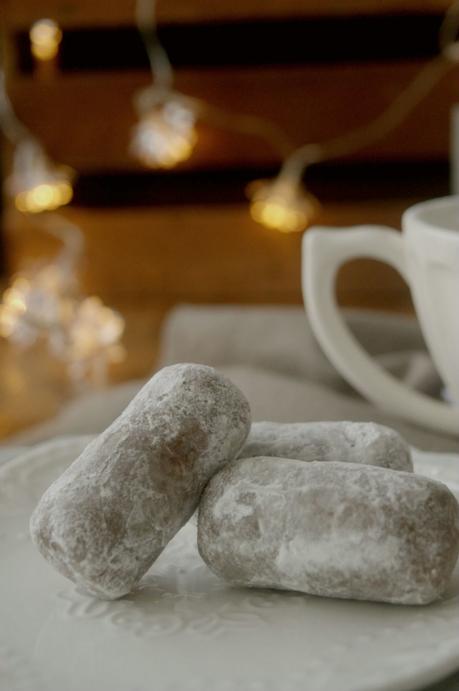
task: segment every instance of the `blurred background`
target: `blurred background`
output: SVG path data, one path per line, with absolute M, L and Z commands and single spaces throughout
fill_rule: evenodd
M 300 145 L 331 140 L 375 120 L 438 53 L 438 36 L 447 0 L 224 0 L 177 0 L 158 3 L 154 20 L 144 1 L 144 20 L 132 0 L 2 0 L 2 55 L 7 96 L 1 154 L 4 189 L 0 234 L 0 285 L 3 296 L 3 335 L 0 339 L 0 437 L 5 437 L 51 416 L 81 388 L 145 377 L 155 367 L 162 324 L 172 307 L 180 303 L 301 305 L 300 235 L 278 207 L 251 209 L 246 189 L 255 180 L 275 178 L 284 158 Z M 311 222 L 335 226 L 372 223 L 400 226 L 401 211 L 416 201 L 450 193 L 451 114 L 458 97 L 459 70 L 453 66 L 438 75 L 425 97 L 395 127 L 345 155 L 307 164 L 303 182 L 311 196 L 299 210 L 301 230 Z M 400 277 L 387 266 L 361 259 L 345 266 L 339 275 L 338 292 L 342 305 L 406 313 L 412 310 L 408 291 Z M 36 211 L 53 196 L 47 181 L 34 198 L 26 197 L 20 178 L 43 152 L 24 151 L 20 163 L 17 147 L 31 136 L 47 154 L 44 166 L 62 164 L 62 192 L 67 202 L 54 217 Z M 72 313 L 72 331 L 52 327 L 51 349 L 40 325 L 18 323 L 25 311 L 25 293 L 39 309 L 66 279 L 64 307 L 59 303 L 59 317 Z M 87 377 L 85 355 L 100 347 L 104 351 L 103 362 L 97 356 Z M 62 238 L 74 243 L 74 257 L 62 257 Z M 177 150 L 161 149 L 172 128 Z M 147 48 L 153 60 L 154 92 Z M 52 274 L 36 276 L 45 265 Z M 56 258 L 61 275 L 52 273 Z M 11 127 L 11 105 L 17 117 Z M 74 196 L 65 188 L 70 179 Z

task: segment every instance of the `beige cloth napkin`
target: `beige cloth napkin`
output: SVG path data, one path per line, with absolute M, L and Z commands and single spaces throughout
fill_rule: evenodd
M 331 365 L 317 343 L 302 307 L 189 306 L 185 305 L 174 309 L 164 327 L 160 360 L 162 365 L 181 361 L 202 362 L 215 366 L 226 374 L 244 391 L 251 405 L 254 420 L 294 421 L 311 420 L 374 420 L 398 429 L 411 444 L 427 450 L 459 451 L 459 437 L 453 438 L 408 424 L 381 411 L 360 397 Z M 411 317 L 364 311 L 347 311 L 346 317 L 351 329 L 367 351 L 396 376 L 412 387 L 436 397 L 441 394 L 442 384 L 427 352 L 417 321 Z
M 292 421 L 313 420 L 374 420 L 398 429 L 412 444 L 426 450 L 459 451 L 459 439 L 439 434 L 411 425 L 378 410 L 359 396 L 336 371 L 323 354 L 317 344 L 302 308 L 278 306 L 195 306 L 183 305 L 172 310 L 165 323 L 161 341 L 160 366 L 177 362 L 199 362 L 215 366 L 230 377 L 246 394 L 251 405 L 254 420 Z M 353 310 L 346 315 L 352 329 L 365 348 L 377 358 L 380 363 L 409 385 L 435 396 L 439 396 L 442 386 L 425 348 L 417 322 L 413 318 Z M 144 382 L 136 381 L 84 396 L 67 405 L 57 418 L 15 437 L 14 443 L 29 444 L 57 436 L 99 433 L 118 415 Z

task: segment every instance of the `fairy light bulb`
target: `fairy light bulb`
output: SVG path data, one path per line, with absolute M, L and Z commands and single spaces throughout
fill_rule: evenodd
M 153 168 L 171 168 L 190 157 L 197 140 L 197 135 L 195 127 L 196 115 L 192 109 L 182 100 L 170 95 L 158 99 L 153 95 L 152 101 L 149 97 L 153 94 L 151 90 L 141 93 L 137 102 L 140 115 L 139 121 L 133 130 L 130 149 L 133 156 L 146 166 Z
M 23 139 L 16 146 L 13 157 L 13 172 L 6 182 L 7 191 L 14 199 L 15 206 L 19 211 L 32 214 L 47 211 L 52 211 L 70 202 L 73 196 L 72 180 L 74 176 L 73 170 L 65 166 L 56 166 L 50 162 L 41 146 L 33 139 Z
M 23 347 L 31 346 L 45 330 L 57 328 L 65 319 L 68 312 L 67 308 L 74 285 L 74 277 L 69 274 L 67 270 L 57 264 L 48 264 L 35 267 L 26 275 L 19 275 L 14 278 L 9 288 L 4 292 L 0 307 L 0 335 Z
M 68 364 L 68 370 L 71 378 L 76 382 L 91 380 L 99 385 L 105 385 L 107 379 L 108 365 L 122 361 L 125 356 L 125 350 L 121 342 L 125 326 L 125 321 L 119 313 L 103 304 L 100 298 L 93 296 L 84 299 L 76 307 L 66 335 L 66 343 L 65 358 Z
M 28 288 L 28 281 L 24 278 L 18 277 L 8 289 L 4 292 L 2 301 L 0 304 L 0 335 L 6 338 L 10 338 L 14 341 L 16 335 L 19 322 L 27 308 L 26 303 L 25 295 Z M 21 341 L 21 336 L 17 340 Z
M 108 364 L 122 361 L 126 353 L 121 343 L 126 322 L 119 313 L 104 304 L 99 297 L 78 297 L 78 281 L 71 265 L 62 262 L 32 266 L 27 274 L 17 275 L 4 293 L 0 305 L 0 336 L 23 348 L 32 347 L 39 339 L 44 341 L 53 355 L 66 363 L 71 378 L 76 382 L 95 378 L 101 383 L 105 382 Z
M 32 54 L 37 60 L 44 61 L 48 61 L 54 59 L 58 53 L 60 44 L 62 40 L 62 31 L 56 22 L 51 19 L 40 19 L 33 24 L 29 32 Z
M 93 296 L 81 301 L 76 310 L 69 329 L 69 358 L 75 360 L 86 360 L 92 358 L 102 351 L 106 352 L 110 359 L 112 348 L 116 356 L 118 352 L 118 343 L 124 331 L 125 323 L 123 317 L 117 312 L 103 304 L 100 298 Z
M 316 216 L 320 206 L 318 200 L 312 195 L 304 190 L 296 181 L 279 177 L 273 180 L 264 180 L 256 181 L 249 186 L 247 192 L 250 199 L 250 212 L 253 219 L 268 228 L 277 230 L 285 233 L 300 232 L 307 228 Z

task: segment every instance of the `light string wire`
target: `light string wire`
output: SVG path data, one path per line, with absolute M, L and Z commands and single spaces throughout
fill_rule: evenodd
M 48 267 L 52 267 L 56 274 L 60 276 L 63 282 L 69 286 L 73 284 L 77 286 L 76 273 L 77 267 L 84 252 L 84 238 L 80 228 L 57 213 L 42 213 L 39 217 L 33 216 L 27 216 L 28 222 L 36 227 L 38 231 L 56 239 L 61 246 L 53 260 L 47 260 L 43 263 L 39 262 L 33 265 L 32 270 Z M 34 314 L 26 310 L 20 317 L 29 325 L 41 331 L 57 331 L 63 329 L 59 320 L 42 322 L 36 318 Z M 23 275 L 22 271 L 17 275 L 27 277 L 27 270 Z
M 135 11 L 136 22 L 138 30 L 143 40 L 148 57 L 155 86 L 155 88 L 171 91 L 173 87 L 174 77 L 174 72 L 167 53 L 159 39 L 157 30 L 156 9 L 156 0 L 137 0 Z
M 42 231 L 54 236 L 63 244 L 63 249 L 59 257 L 59 263 L 63 262 L 68 266 L 75 265 L 83 253 L 84 242 L 82 232 L 75 224 L 71 223 L 56 213 L 42 213 L 38 219 L 28 216 L 29 220 Z M 42 146 L 38 140 L 32 133 L 18 118 L 13 107 L 6 88 L 6 78 L 4 68 L 0 64 L 0 127 L 3 133 L 13 146 L 23 141 L 33 142 L 42 151 Z
M 32 216 L 28 217 L 29 221 L 41 231 L 56 238 L 62 245 L 62 249 L 57 254 L 56 263 L 64 273 L 73 273 L 84 251 L 84 244 L 83 235 L 79 227 L 56 213 L 44 213 L 37 219 Z M 25 140 L 31 141 L 41 149 L 41 145 L 36 137 L 32 133 L 18 118 L 13 107 L 6 88 L 6 77 L 4 67 L 0 63 L 0 127 L 4 135 L 13 146 Z M 3 64 L 3 43 L 0 35 L 0 57 Z
M 438 42 L 440 52 L 448 58 L 457 62 L 459 59 L 459 51 L 458 36 L 457 36 L 459 25 L 459 4 L 458 0 L 454 0 L 445 12 L 444 18 L 439 31 Z
M 284 161 L 280 173 L 281 177 L 286 177 L 299 183 L 306 167 L 313 163 L 339 158 L 363 149 L 381 139 L 398 127 L 407 117 L 428 95 L 438 83 L 442 77 L 452 70 L 455 64 L 442 55 L 425 65 L 408 85 L 380 115 L 368 124 L 356 128 L 344 134 L 317 144 L 307 144 L 297 149 Z
M 289 136 L 277 124 L 270 120 L 255 115 L 236 113 L 231 113 L 208 103 L 200 99 L 194 98 L 193 100 L 204 118 L 210 124 L 222 129 L 231 130 L 247 136 L 254 136 L 263 139 L 272 149 L 277 154 L 282 158 L 289 157 L 296 148 Z
M 8 94 L 5 64 L 5 42 L 3 28 L 0 32 L 0 128 L 6 139 L 13 145 L 12 169 L 11 174 L 5 181 L 5 186 L 10 196 L 14 197 L 15 206 L 22 212 L 35 213 L 54 210 L 68 203 L 73 195 L 73 187 L 72 183 L 76 173 L 67 166 L 58 165 L 51 160 L 41 142 L 27 126 L 23 123 L 17 115 Z
M 56 239 L 62 246 L 52 262 L 44 264 L 44 266 L 53 267 L 58 275 L 70 286 L 77 283 L 75 277 L 76 268 L 84 252 L 84 239 L 80 228 L 56 213 L 45 213 L 40 215 L 39 219 L 33 216 L 27 218 L 38 230 Z M 26 323 L 40 331 L 59 332 L 63 329 L 61 322 L 56 318 L 52 321 L 47 320 L 46 325 L 27 310 L 22 316 Z M 37 268 L 41 265 L 37 264 Z
M 42 213 L 39 218 L 31 216 L 27 219 L 41 231 L 56 239 L 61 243 L 62 247 L 57 253 L 55 263 L 61 266 L 63 270 L 73 270 L 79 262 L 84 253 L 85 244 L 82 231 L 76 224 L 72 223 L 62 216 L 54 212 L 54 213 Z
M 83 294 L 77 274 L 77 268 L 84 251 L 85 244 L 82 232 L 78 226 L 53 212 L 27 217 L 29 222 L 58 241 L 62 246 L 53 258 L 35 262 L 27 269 L 18 273 L 4 294 L 0 307 L 0 333 L 23 347 L 29 347 L 43 337 L 50 352 L 64 362 L 69 376 L 74 385 L 91 382 L 95 386 L 106 385 L 109 364 L 124 359 L 125 353 L 121 340 L 124 331 L 125 323 L 121 314 L 104 304 L 100 298 Z
M 55 164 L 49 157 L 45 149 L 37 137 L 20 120 L 16 114 L 7 91 L 5 70 L 0 63 L 0 129 L 13 148 L 11 174 L 5 181 L 5 187 L 14 200 L 15 205 L 20 211 L 31 213 L 54 210 L 68 203 L 73 195 L 72 181 L 76 173 L 68 167 Z
M 156 14 L 156 0 L 137 0 L 135 12 L 136 26 L 143 40 L 149 61 L 153 80 L 152 89 L 157 92 L 164 92 L 164 95 L 176 98 L 192 108 L 202 119 L 219 128 L 236 131 L 244 135 L 254 136 L 262 139 L 270 145 L 274 152 L 284 158 L 294 151 L 295 146 L 290 137 L 275 123 L 265 118 L 250 114 L 231 113 L 196 97 L 182 95 L 174 90 L 174 71 L 166 51 L 162 45 L 158 35 Z
M 39 220 L 29 216 L 29 220 L 41 230 L 53 236 L 61 242 L 64 247 L 59 255 L 59 263 L 63 263 L 68 266 L 73 265 L 78 261 L 82 254 L 84 244 L 82 232 L 77 226 L 55 213 L 45 213 L 40 215 Z M 5 70 L 0 64 L 0 129 L 13 146 L 24 140 L 32 141 L 42 148 L 38 140 L 26 126 L 20 121 L 15 112 L 7 92 Z
M 384 137 L 399 126 L 406 118 L 427 96 L 438 83 L 459 61 L 459 45 L 457 41 L 457 32 L 459 24 L 459 0 L 454 0 L 446 12 L 439 33 L 439 46 L 440 54 L 424 66 L 385 110 L 373 120 L 346 133 L 322 142 L 310 143 L 295 148 L 290 138 L 281 127 L 266 118 L 252 115 L 232 113 L 193 97 L 181 97 L 197 107 L 200 114 L 212 124 L 264 139 L 284 160 L 278 176 L 283 180 L 289 180 L 293 183 L 299 183 L 307 167 L 313 163 L 345 156 L 360 150 Z M 137 26 L 144 39 L 154 80 L 153 88 L 170 88 L 173 82 L 173 69 L 166 52 L 157 37 L 156 0 L 137 0 L 136 5 Z
M 29 129 L 19 120 L 14 110 L 8 95 L 6 87 L 6 77 L 3 65 L 0 65 L 0 126 L 4 135 L 13 145 L 24 139 L 31 139 L 36 141 Z M 1 53 L 1 45 L 0 50 Z
M 19 272 L 5 291 L 0 302 L 0 334 L 23 347 L 31 347 L 39 338 L 44 337 L 50 351 L 64 361 L 70 378 L 74 385 L 80 385 L 84 381 L 100 386 L 106 384 L 108 363 L 123 360 L 124 354 L 121 339 L 124 329 L 124 320 L 120 314 L 107 306 L 97 297 L 82 295 L 77 273 L 77 268 L 84 253 L 85 244 L 82 230 L 66 218 L 54 212 L 42 211 L 39 215 L 26 213 L 27 221 L 39 230 L 55 238 L 61 245 L 53 258 L 35 262 L 27 270 Z M 39 174 L 49 174 L 47 166 L 58 171 L 65 168 L 57 168 L 48 158 L 41 143 L 17 116 L 7 92 L 5 72 L 3 65 L 3 45 L 0 46 L 0 128 L 13 146 L 16 154 L 22 146 L 31 147 L 40 160 L 38 164 L 46 166 Z M 34 168 L 34 160 L 28 157 L 26 166 Z M 49 180 L 44 179 L 45 186 Z
M 5 49 L 3 37 L 3 30 L 5 29 L 0 28 L 0 127 L 4 135 L 11 144 L 15 145 L 24 140 L 32 141 L 38 146 L 40 146 L 38 140 L 17 116 L 10 99 L 8 95 L 4 65 L 4 55 Z

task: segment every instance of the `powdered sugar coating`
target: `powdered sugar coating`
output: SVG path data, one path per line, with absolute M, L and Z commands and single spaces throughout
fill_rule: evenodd
M 395 431 L 382 425 L 371 422 L 344 422 L 315 422 L 293 423 L 257 422 L 252 424 L 251 430 L 246 443 L 239 454 L 241 458 L 260 456 L 269 456 L 307 461 L 334 461 L 362 463 L 399 470 L 413 471 L 410 448 L 403 438 Z
M 213 477 L 201 498 L 198 525 L 198 547 L 203 559 L 216 574 L 236 585 L 297 590 L 314 595 L 407 604 L 426 604 L 440 597 L 447 585 L 459 552 L 459 508 L 455 498 L 445 485 L 422 476 L 364 465 L 335 462 L 323 463 L 261 457 L 238 460 Z
M 195 510 L 202 490 L 209 478 L 228 461 L 236 456 L 247 436 L 250 425 L 249 405 L 239 389 L 212 368 L 199 365 L 183 364 L 165 368 L 156 374 L 142 389 L 118 419 L 87 447 L 80 456 L 46 492 L 32 515 L 30 527 L 33 540 L 43 555 L 56 569 L 92 594 L 104 598 L 117 598 L 132 590 L 170 540 Z

